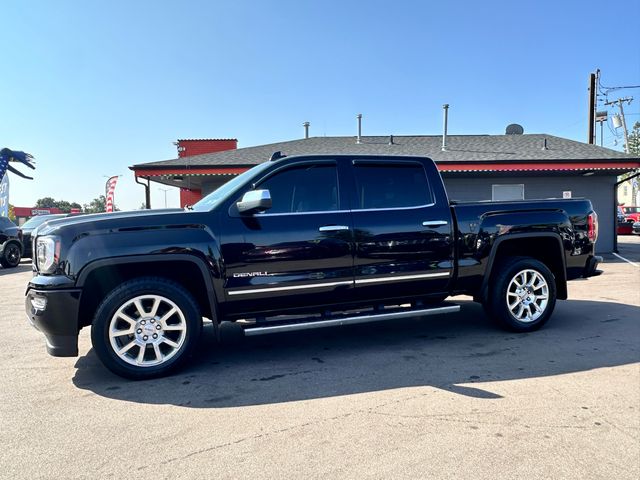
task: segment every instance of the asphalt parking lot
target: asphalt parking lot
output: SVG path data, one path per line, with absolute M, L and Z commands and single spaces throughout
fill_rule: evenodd
M 570 283 L 570 300 L 559 302 L 551 322 L 540 332 L 518 335 L 496 329 L 478 306 L 462 296 L 463 309 L 459 314 L 238 340 L 233 328 L 226 328 L 222 346 L 216 346 L 209 327 L 193 365 L 173 377 L 136 383 L 112 375 L 101 366 L 90 346 L 88 329 L 81 332 L 79 358 L 52 358 L 45 353 L 44 338 L 27 324 L 23 309 L 24 290 L 31 273 L 27 262 L 15 270 L 0 270 L 0 327 L 3 333 L 0 355 L 0 477 L 5 478 L 488 478 L 640 478 L 640 237 L 620 238 L 620 255 L 634 264 L 609 254 L 600 277 Z

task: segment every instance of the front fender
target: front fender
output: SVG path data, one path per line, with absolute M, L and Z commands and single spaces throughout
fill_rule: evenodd
M 126 267 L 140 269 L 140 274 L 144 275 L 144 265 L 154 265 L 162 263 L 167 264 L 189 263 L 196 266 L 201 275 L 204 285 L 208 302 L 210 309 L 208 317 L 212 319 L 219 320 L 220 318 L 218 310 L 218 299 L 221 298 L 216 292 L 216 285 L 212 276 L 212 265 L 201 256 L 187 253 L 158 253 L 160 254 L 138 255 L 134 255 L 102 259 L 91 262 L 84 267 L 77 277 L 76 282 L 76 287 L 80 290 L 87 288 L 86 283 L 93 273 L 100 274 L 99 270 L 106 268 L 113 269 L 121 266 Z M 218 321 L 214 321 L 214 327 L 217 333 L 218 325 Z M 168 278 L 172 278 L 169 273 Z

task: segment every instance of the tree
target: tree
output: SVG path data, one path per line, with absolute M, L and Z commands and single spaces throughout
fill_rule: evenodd
M 63 213 L 69 213 L 73 209 L 82 209 L 82 207 L 79 203 L 75 202 L 69 202 L 65 200 L 56 200 L 51 197 L 44 197 L 36 201 L 35 208 L 56 208 L 60 209 Z
M 626 145 L 628 152 L 633 155 L 640 156 L 640 122 L 636 122 L 633 127 L 632 131 L 628 135 L 628 145 Z M 630 181 L 632 203 L 636 203 L 638 196 L 638 176 L 634 180 Z M 623 180 L 638 174 L 638 170 L 623 174 L 620 178 Z
M 640 122 L 636 122 L 633 127 L 632 131 L 628 135 L 628 150 L 630 154 L 640 155 Z
M 51 197 L 45 197 L 37 200 L 35 204 L 36 209 L 37 208 L 56 208 L 58 202 L 54 199 Z
M 106 211 L 106 199 L 104 195 L 100 195 L 100 196 L 94 199 L 89 203 L 84 205 L 84 211 L 87 213 L 100 213 Z

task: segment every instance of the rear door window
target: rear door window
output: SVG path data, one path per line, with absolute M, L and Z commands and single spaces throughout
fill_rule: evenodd
M 420 163 L 406 162 L 408 163 L 386 164 L 366 163 L 356 162 L 354 166 L 356 190 L 353 205 L 353 210 L 366 209 L 377 209 L 404 208 L 425 206 L 433 203 L 433 198 L 424 168 Z

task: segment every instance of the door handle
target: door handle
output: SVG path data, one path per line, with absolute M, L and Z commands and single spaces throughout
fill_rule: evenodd
M 322 232 L 329 232 L 342 231 L 349 230 L 349 227 L 344 225 L 325 225 L 327 226 L 323 226 L 319 227 L 319 231 Z
M 433 221 L 423 221 L 422 224 L 424 227 L 428 227 L 432 228 L 435 227 L 446 226 L 448 223 L 448 221 L 440 220 L 435 220 Z

